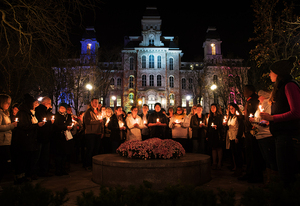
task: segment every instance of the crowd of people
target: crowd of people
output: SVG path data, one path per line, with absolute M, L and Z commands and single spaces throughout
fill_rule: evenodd
M 145 140 L 151 138 L 172 139 L 179 142 L 188 153 L 196 153 L 212 155 L 212 169 L 221 169 L 224 149 L 231 151 L 232 167 L 230 168 L 238 179 L 250 182 L 264 182 L 263 170 L 267 173 L 266 183 L 272 174 L 278 173 L 285 186 L 288 187 L 294 182 L 298 164 L 294 148 L 293 138 L 300 140 L 300 109 L 297 105 L 300 101 L 300 89 L 298 84 L 290 75 L 295 58 L 275 62 L 270 68 L 270 78 L 275 84 L 272 92 L 261 90 L 256 92 L 253 85 L 244 85 L 245 105 L 241 107 L 234 103 L 229 103 L 224 114 L 218 104 L 211 104 L 209 114 L 203 114 L 203 109 L 200 104 L 193 106 L 189 115 L 182 106 L 171 107 L 166 111 L 162 109 L 160 103 L 156 103 L 153 112 L 149 113 L 149 105 L 143 104 L 140 115 L 136 106 L 131 106 L 131 112 L 126 114 L 120 106 L 116 107 L 114 112 L 110 107 L 101 106 L 97 97 L 92 99 L 88 108 L 85 112 L 80 112 L 77 116 L 73 115 L 71 107 L 65 103 L 60 103 L 58 113 L 53 114 L 51 108 L 51 101 L 50 97 L 44 97 L 40 103 L 27 93 L 21 105 L 13 104 L 10 110 L 11 98 L 4 94 L 0 95 L 0 181 L 7 168 L 12 167 L 15 174 L 15 185 L 41 177 L 51 176 L 49 169 L 52 163 L 56 176 L 68 175 L 68 170 L 72 157 L 75 162 L 81 162 L 85 170 L 92 171 L 92 157 L 98 154 L 115 153 L 122 142 L 130 140 Z M 245 174 L 243 168 L 246 163 L 246 169 Z

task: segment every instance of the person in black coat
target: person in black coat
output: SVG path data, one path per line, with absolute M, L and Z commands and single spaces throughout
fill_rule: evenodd
M 108 129 L 111 130 L 111 134 L 110 134 L 112 149 L 112 153 L 116 153 L 116 149 L 120 146 L 121 143 L 125 141 L 126 137 L 126 133 L 127 127 L 126 123 L 125 118 L 123 115 L 122 107 L 116 107 L 116 109 L 115 114 L 112 115 L 108 124 Z
M 54 120 L 54 116 L 50 110 L 51 110 L 51 99 L 48 97 L 44 97 L 42 100 L 40 105 L 35 109 L 36 113 L 36 118 L 37 118 L 39 122 L 41 122 L 45 120 L 45 125 L 42 127 L 38 128 L 37 140 L 40 145 L 39 152 L 39 159 L 38 164 L 39 168 L 38 175 L 42 177 L 45 177 L 50 176 L 48 173 L 50 157 L 50 139 L 52 135 L 53 126 Z
M 218 106 L 217 104 L 212 104 L 211 106 L 209 118 L 208 122 L 207 133 L 206 137 L 208 142 L 208 145 L 211 149 L 213 162 L 212 169 L 221 169 L 222 157 L 223 152 L 222 150 L 223 136 L 223 126 L 222 124 L 223 118 L 221 110 Z M 217 160 L 218 158 L 218 162 L 217 164 Z
M 165 135 L 168 120 L 167 119 L 166 115 L 162 113 L 161 109 L 161 105 L 160 103 L 156 103 L 154 109 L 155 109 L 154 113 L 150 114 L 148 120 L 148 126 L 150 130 L 150 138 L 155 138 L 166 139 L 166 133 Z
M 72 120 L 71 115 L 66 113 L 67 105 L 66 103 L 61 103 L 59 106 L 59 112 L 55 114 L 55 120 L 53 125 L 54 127 L 54 134 L 53 139 L 54 139 L 55 161 L 55 175 L 60 176 L 64 175 L 68 175 L 67 171 L 65 169 L 66 164 L 68 157 L 71 153 L 72 145 L 72 139 L 68 139 L 67 135 L 66 137 L 66 132 L 71 130 L 72 128 Z
M 15 150 L 17 154 L 16 157 L 15 180 L 15 184 L 19 184 L 25 181 L 33 179 L 37 179 L 36 174 L 37 176 L 37 165 L 39 149 L 39 145 L 37 139 L 37 128 L 44 126 L 45 122 L 38 122 L 38 121 L 35 115 L 35 109 L 38 105 L 38 101 L 31 96 L 27 94 L 25 96 L 23 104 L 20 107 L 17 116 L 19 123 L 16 132 L 16 144 Z

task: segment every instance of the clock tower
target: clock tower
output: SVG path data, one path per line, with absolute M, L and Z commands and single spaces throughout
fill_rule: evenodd
M 147 7 L 146 10 L 146 12 L 141 21 L 142 25 L 142 30 L 143 28 L 142 34 L 143 40 L 140 44 L 140 46 L 164 46 L 160 39 L 161 35 L 161 24 L 162 20 L 161 20 L 156 7 Z

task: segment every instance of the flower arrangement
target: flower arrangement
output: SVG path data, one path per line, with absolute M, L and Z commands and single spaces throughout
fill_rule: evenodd
M 120 145 L 118 149 L 117 148 L 117 153 L 121 155 L 122 156 L 129 158 L 144 159 L 172 159 L 179 158 L 185 155 L 185 151 L 181 144 L 173 140 L 169 139 L 167 139 L 163 140 L 158 138 L 153 138 L 143 141 L 137 140 L 133 140 L 127 141 Z

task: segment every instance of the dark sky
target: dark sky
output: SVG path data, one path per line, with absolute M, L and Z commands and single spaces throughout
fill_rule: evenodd
M 157 7 L 162 21 L 162 36 L 179 36 L 179 46 L 184 54 L 182 61 L 192 61 L 203 55 L 203 50 L 202 46 L 208 26 L 215 26 L 220 35 L 222 43 L 222 50 L 223 56 L 234 57 L 248 58 L 248 53 L 252 46 L 248 43 L 248 39 L 253 36 L 253 13 L 250 0 L 214 1 L 162 1 L 146 1 L 152 4 L 142 3 L 145 1 L 123 1 L 119 3 L 115 1 L 104 0 L 97 10 L 95 22 L 91 17 L 86 16 L 85 21 L 85 25 L 94 25 L 97 33 L 97 39 L 102 47 L 123 46 L 123 42 L 124 36 L 133 36 L 141 35 L 141 20 L 147 6 L 153 6 Z

